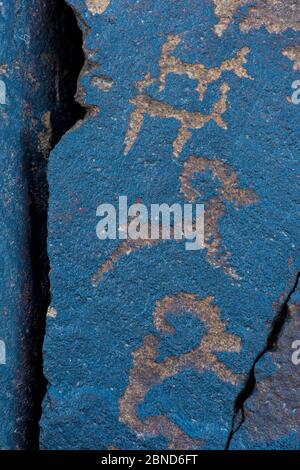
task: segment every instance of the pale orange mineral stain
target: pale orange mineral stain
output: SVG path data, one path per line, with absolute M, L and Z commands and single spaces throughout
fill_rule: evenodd
M 93 85 L 94 85 L 101 90 L 106 92 L 110 91 L 113 86 L 113 79 L 112 81 L 111 77 L 103 76 L 94 76 L 92 80 Z
M 47 313 L 47 317 L 49 317 L 55 319 L 56 319 L 58 314 L 57 310 L 53 307 L 50 306 L 48 309 Z
M 86 3 L 89 10 L 93 15 L 100 14 L 104 13 L 110 4 L 111 2 L 111 0 L 86 0 Z
M 219 19 L 219 23 L 215 27 L 215 32 L 218 36 L 222 36 L 225 30 L 227 30 L 231 22 L 233 22 L 236 14 L 242 6 L 247 6 L 250 2 L 249 0 L 213 0 L 215 7 L 215 13 Z

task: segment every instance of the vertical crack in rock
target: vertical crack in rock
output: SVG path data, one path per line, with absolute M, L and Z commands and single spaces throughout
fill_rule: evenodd
M 244 387 L 239 394 L 235 402 L 232 423 L 232 427 L 228 439 L 225 450 L 229 450 L 234 435 L 238 432 L 244 423 L 246 418 L 245 415 L 245 403 L 255 391 L 256 383 L 256 378 L 255 371 L 257 363 L 262 359 L 264 355 L 275 350 L 281 333 L 287 320 L 289 317 L 289 303 L 298 286 L 300 277 L 300 272 L 298 272 L 296 279 L 292 288 L 285 299 L 273 321 L 272 327 L 267 339 L 265 347 L 256 357 L 250 370 Z
M 75 99 L 78 79 L 85 62 L 83 47 L 83 35 L 73 10 L 65 1 L 53 0 L 49 4 L 43 1 L 36 6 L 37 23 L 34 27 L 43 31 L 44 37 L 33 31 L 35 47 L 40 49 L 38 54 L 34 51 L 28 74 L 33 74 L 40 91 L 30 102 L 30 107 L 44 108 L 48 110 L 38 116 L 41 132 L 36 132 L 36 116 L 29 118 L 24 138 L 25 150 L 28 166 L 30 217 L 30 247 L 32 282 L 32 295 L 30 301 L 29 313 L 22 328 L 27 332 L 23 347 L 24 362 L 20 374 L 23 378 L 24 390 L 18 413 L 20 423 L 17 427 L 19 446 L 24 449 L 39 449 L 39 424 L 42 401 L 46 392 L 47 381 L 43 373 L 43 344 L 45 332 L 47 310 L 50 304 L 50 285 L 49 276 L 50 266 L 47 249 L 48 201 L 49 193 L 47 170 L 49 154 L 68 130 L 80 120 L 85 117 L 86 111 Z

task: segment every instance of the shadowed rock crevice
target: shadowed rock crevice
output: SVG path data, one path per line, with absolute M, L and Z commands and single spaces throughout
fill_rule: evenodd
M 29 194 L 31 280 L 31 292 L 29 296 L 29 306 L 21 326 L 24 337 L 22 345 L 23 362 L 20 367 L 19 376 L 21 387 L 19 402 L 17 430 L 18 447 L 22 449 L 39 449 L 39 422 L 41 415 L 41 405 L 46 392 L 47 381 L 43 373 L 43 345 L 47 311 L 50 304 L 50 284 L 49 277 L 50 265 L 47 250 L 48 226 L 48 203 L 49 193 L 47 171 L 49 154 L 65 133 L 77 122 L 85 117 L 86 110 L 75 99 L 78 79 L 85 62 L 82 33 L 78 25 L 76 17 L 71 7 L 64 0 L 53 0 L 49 2 L 43 0 L 38 2 L 34 0 L 30 6 L 32 15 L 30 55 L 30 59 L 27 64 L 25 80 L 29 82 L 26 101 L 27 115 L 23 137 L 24 143 L 24 159 L 26 160 Z
M 290 301 L 298 286 L 300 277 L 300 272 L 298 272 L 293 286 L 280 308 L 276 316 L 273 321 L 272 327 L 267 339 L 265 347 L 256 357 L 250 370 L 246 381 L 244 387 L 239 394 L 235 402 L 231 429 L 226 446 L 225 450 L 229 450 L 232 440 L 237 432 L 238 432 L 246 420 L 245 411 L 245 404 L 255 391 L 257 381 L 255 371 L 257 363 L 262 359 L 264 355 L 275 350 L 286 322 L 289 318 L 290 314 L 289 305 Z

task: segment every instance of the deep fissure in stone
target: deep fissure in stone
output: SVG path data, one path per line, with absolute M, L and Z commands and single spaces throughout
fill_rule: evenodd
M 73 10 L 64 0 L 38 1 L 33 0 L 32 5 L 33 12 L 31 58 L 28 64 L 27 74 L 32 73 L 39 86 L 39 93 L 28 97 L 32 116 L 25 125 L 24 136 L 24 157 L 26 162 L 29 192 L 30 232 L 30 249 L 32 285 L 28 311 L 24 317 L 24 322 L 21 326 L 24 332 L 24 340 L 22 346 L 23 362 L 20 368 L 18 380 L 22 383 L 17 414 L 17 423 L 16 427 L 18 447 L 22 449 L 39 449 L 39 423 L 42 411 L 42 403 L 47 387 L 47 382 L 43 372 L 43 344 L 45 333 L 47 311 L 51 300 L 49 275 L 50 267 L 47 249 L 48 228 L 48 208 L 49 190 L 47 176 L 48 158 L 51 151 L 67 131 L 77 122 L 85 117 L 86 111 L 75 99 L 78 79 L 85 62 L 83 47 L 83 36 Z M 40 126 L 39 132 L 37 132 L 35 123 L 38 119 Z M 40 112 L 44 106 L 45 112 Z
M 225 450 L 229 450 L 234 435 L 238 432 L 244 423 L 246 418 L 245 415 L 245 402 L 251 397 L 255 390 L 256 384 L 256 380 L 255 369 L 257 364 L 262 358 L 266 354 L 273 351 L 276 347 L 281 333 L 289 316 L 289 303 L 298 286 L 300 277 L 300 271 L 296 277 L 295 283 L 286 298 L 274 319 L 271 330 L 267 338 L 265 348 L 257 355 L 249 372 L 247 379 L 243 388 L 237 397 L 234 407 L 234 412 L 232 422 L 232 427 L 228 439 Z

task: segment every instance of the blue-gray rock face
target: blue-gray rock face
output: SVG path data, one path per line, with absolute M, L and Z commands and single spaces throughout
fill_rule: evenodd
M 40 428 L 40 444 L 43 449 L 255 449 L 299 449 L 300 310 L 298 281 L 300 268 L 299 170 L 300 154 L 300 5 L 298 0 L 179 0 L 175 2 L 150 0 L 21 0 L 0 3 L 0 132 L 1 136 L 0 169 L 1 200 L 0 261 L 2 272 L 0 287 L 0 448 L 37 448 Z M 191 251 L 174 221 L 168 240 L 162 240 L 163 230 L 150 212 L 151 204 L 186 208 L 188 204 L 204 204 L 204 244 Z M 136 205 L 125 219 L 110 222 L 111 239 L 104 239 L 108 228 L 102 218 L 126 201 L 127 206 Z M 201 239 L 200 220 L 193 218 L 193 228 Z M 42 360 L 49 387 L 40 410 L 45 387 Z M 47 326 L 43 354 L 42 349 L 46 310 Z
M 121 449 L 223 449 L 230 434 L 235 401 L 256 358 L 264 349 L 273 318 L 293 287 L 299 267 L 299 109 L 294 98 L 292 84 L 297 79 L 300 20 L 299 2 L 293 1 L 232 1 L 217 0 L 168 2 L 120 0 L 71 0 L 72 5 L 84 29 L 87 66 L 81 76 L 79 98 L 90 111 L 85 121 L 66 135 L 51 155 L 49 171 L 50 197 L 49 222 L 52 298 L 44 350 L 45 370 L 50 385 L 43 406 L 41 444 L 44 449 L 104 449 L 114 447 Z M 99 240 L 96 235 L 97 207 L 104 202 L 118 207 L 119 196 L 127 196 L 129 204 L 142 203 L 149 208 L 152 203 L 205 203 L 205 250 L 186 252 L 184 242 L 143 240 Z M 261 448 L 274 447 L 280 436 L 282 448 L 294 448 L 294 392 L 281 383 L 286 405 L 286 419 L 281 429 L 261 441 Z M 264 404 L 266 384 L 272 381 L 274 365 L 281 359 L 280 351 L 267 353 L 262 358 L 265 379 L 258 372 L 259 388 L 249 404 L 257 413 L 250 423 L 261 420 L 256 400 Z M 231 443 L 238 448 L 252 448 L 254 428 L 245 424 L 242 433 L 233 437 Z
M 70 57 L 74 68 L 81 55 L 73 55 L 73 42 L 69 43 L 65 36 L 72 38 L 74 25 L 78 28 L 71 9 L 71 20 L 66 27 L 64 20 L 70 9 L 62 1 L 26 0 L 15 1 L 5 0 L 0 4 L 0 133 L 1 137 L 0 168 L 1 208 L 0 252 L 1 281 L 0 286 L 0 417 L 0 449 L 29 449 L 38 447 L 38 422 L 41 411 L 41 402 L 45 389 L 42 367 L 42 344 L 46 311 L 49 303 L 49 293 L 47 245 L 47 205 L 48 195 L 47 172 L 47 158 L 51 148 L 74 122 L 74 115 L 79 105 L 72 105 L 74 91 L 72 73 L 68 73 Z M 62 39 L 67 41 L 62 45 Z
M 0 358 L 0 406 L 1 412 L 0 443 L 1 449 L 9 449 L 23 446 L 25 439 L 24 413 L 30 412 L 27 400 L 28 370 L 29 365 L 27 351 L 30 341 L 27 327 L 31 324 L 33 286 L 30 253 L 30 231 L 29 182 L 27 170 L 30 165 L 30 148 L 42 127 L 41 121 L 34 123 L 34 118 L 38 119 L 45 109 L 42 102 L 40 108 L 34 111 L 30 105 L 35 93 L 34 84 L 36 68 L 32 68 L 31 81 L 24 78 L 33 64 L 30 47 L 35 42 L 31 40 L 33 32 L 29 17 L 33 1 L 30 5 L 20 2 L 18 6 L 10 2 L 2 2 L 0 19 L 1 23 L 0 35 L 1 41 L 1 86 L 0 113 L 1 151 L 0 155 L 1 215 L 0 245 L 1 263 L 0 303 L 1 307 L 0 328 L 1 349 Z

